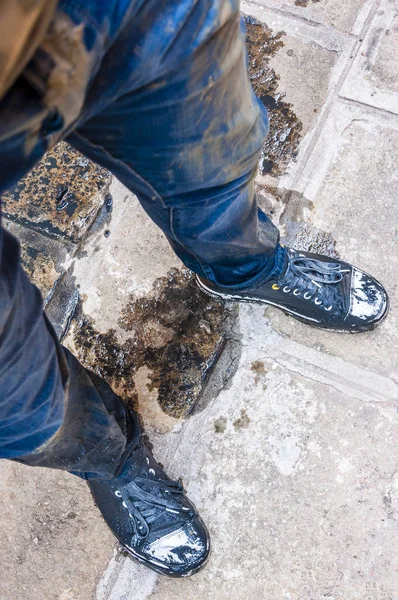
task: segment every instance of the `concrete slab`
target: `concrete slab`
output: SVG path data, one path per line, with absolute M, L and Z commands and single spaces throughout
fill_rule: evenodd
M 332 0 L 254 0 L 254 3 L 275 11 L 281 11 L 296 19 L 319 25 L 321 24 L 327 27 L 335 28 L 340 31 L 348 33 L 354 30 L 358 20 L 364 20 L 369 13 L 374 4 L 374 0 L 350 0 L 349 2 L 341 0 L 336 1 Z
M 108 192 L 112 199 L 109 208 L 103 219 L 99 219 L 87 238 L 81 252 L 77 254 L 73 270 L 73 275 L 82 299 L 84 311 L 91 315 L 98 329 L 104 331 L 108 328 L 110 322 L 116 322 L 115 314 L 120 314 L 127 303 L 131 292 L 143 299 L 152 289 L 153 281 L 167 275 L 172 268 L 182 268 L 182 264 L 172 250 L 159 229 L 149 218 L 140 206 L 136 197 L 132 194 L 117 179 L 113 178 Z
M 297 187 L 300 194 L 303 211 L 294 218 L 299 220 L 304 218 L 311 226 L 327 232 L 334 241 L 338 254 L 379 278 L 387 287 L 391 300 L 390 315 L 381 327 L 370 333 L 356 336 L 328 334 L 309 328 L 286 317 L 276 310 L 269 311 L 274 325 L 279 331 L 308 347 L 320 349 L 327 354 L 343 357 L 353 363 L 384 375 L 396 378 L 398 365 L 396 351 L 398 336 L 396 307 L 397 303 L 397 233 L 398 211 L 396 201 L 396 193 L 398 178 L 398 119 L 356 106 L 339 103 L 333 109 Z M 287 211 L 285 221 L 290 218 Z M 308 208 L 309 201 L 313 208 Z
M 293 105 L 295 113 L 303 125 L 303 135 L 307 134 L 312 128 L 327 98 L 333 69 L 338 59 L 338 54 L 315 43 L 306 41 L 291 35 L 283 36 L 284 47 L 270 59 L 270 65 L 280 77 L 279 84 L 279 91 L 286 95 L 286 99 Z M 300 85 L 296 85 L 299 79 Z
M 221 305 L 200 292 L 192 275 L 184 269 L 161 232 L 149 219 L 134 196 L 115 180 L 111 187 L 113 210 L 100 228 L 96 225 L 85 242 L 84 251 L 76 256 L 70 277 L 82 300 L 64 342 L 79 358 L 83 364 L 103 377 L 127 400 L 139 406 L 148 429 L 169 430 L 179 425 L 180 419 L 190 412 L 199 398 L 205 381 L 224 346 L 224 323 L 228 315 Z
M 398 67 L 396 48 L 398 41 L 398 9 L 395 0 L 382 0 L 378 5 L 378 9 L 375 14 L 370 27 L 361 45 L 348 75 L 341 89 L 341 96 L 398 114 L 398 105 L 396 92 L 398 91 L 396 72 Z
M 284 101 L 288 103 L 287 110 L 277 111 L 270 103 L 270 141 L 266 142 L 264 155 L 270 150 L 272 162 L 277 162 L 269 176 L 266 172 L 257 179 L 262 185 L 275 186 L 286 178 L 293 179 L 301 164 L 305 162 L 313 141 L 317 136 L 326 114 L 334 100 L 335 93 L 346 68 L 346 63 L 353 51 L 356 40 L 338 32 L 320 27 L 316 23 L 292 19 L 291 15 L 256 4 L 243 1 L 241 5 L 243 13 L 251 15 L 271 29 L 274 37 L 282 32 L 279 42 L 284 45 L 275 51 L 270 50 L 266 52 L 268 68 L 274 72 L 275 85 L 271 95 L 275 97 L 284 94 Z M 297 143 L 297 122 L 302 123 L 302 128 L 299 132 L 299 147 Z M 280 120 L 280 112 L 286 116 Z
M 113 554 L 114 540 L 94 505 L 85 482 L 69 474 L 48 469 L 33 468 L 6 461 L 0 461 L 0 528 L 2 532 L 0 550 L 1 575 L 0 582 L 0 597 L 5 600 L 92 600 L 97 583 Z
M 189 492 L 210 527 L 213 543 L 213 552 L 206 569 L 192 578 L 178 581 L 159 578 L 152 593 L 147 591 L 153 586 L 152 575 L 141 574 L 140 583 L 128 593 L 118 596 L 110 590 L 106 600 L 149 598 L 153 600 L 193 600 L 199 597 L 214 600 L 260 598 L 265 600 L 339 598 L 354 600 L 395 598 L 398 593 L 395 553 L 397 534 L 396 511 L 398 507 L 395 442 L 398 431 L 397 405 L 385 400 L 364 402 L 337 390 L 331 384 L 314 381 L 311 370 L 298 374 L 293 360 L 281 363 L 268 341 L 275 335 L 261 307 L 243 306 L 240 312 L 239 328 L 241 333 L 242 352 L 238 369 L 228 389 L 223 390 L 204 411 L 191 417 L 179 433 L 155 437 L 155 451 L 174 476 L 182 475 Z M 127 562 L 124 572 L 116 583 L 121 591 L 124 582 L 138 577 L 136 567 L 127 570 Z M 240 336 L 237 327 L 233 335 Z
M 62 142 L 46 155 L 35 168 L 10 191 L 3 195 L 1 199 L 4 214 L 21 225 L 25 225 L 53 237 L 64 238 L 77 242 L 83 237 L 95 218 L 100 207 L 103 203 L 110 179 L 109 173 L 104 169 L 93 163 L 71 148 L 66 143 Z
M 379 49 L 374 65 L 371 77 L 376 87 L 381 89 L 386 88 L 391 91 L 398 92 L 398 82 L 397 78 L 398 66 L 398 59 L 396 51 L 398 43 L 398 9 L 391 22 L 391 26 L 383 32 Z

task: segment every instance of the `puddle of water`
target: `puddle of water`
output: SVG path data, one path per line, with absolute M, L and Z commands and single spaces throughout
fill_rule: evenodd
M 262 151 L 259 163 L 259 170 L 261 175 L 267 174 L 278 176 L 284 172 L 291 159 L 295 159 L 302 134 L 302 124 L 294 112 L 291 104 L 284 100 L 285 95 L 278 91 L 279 77 L 269 65 L 269 61 L 284 45 L 283 40 L 284 32 L 273 33 L 267 26 L 250 17 L 246 16 L 246 43 L 248 52 L 250 77 L 255 93 L 267 108 L 269 113 L 270 129 Z
M 151 294 L 146 297 L 137 299 L 133 295 L 119 318 L 119 327 L 128 334 L 128 339 L 121 343 L 118 339 L 116 331 L 111 329 L 104 334 L 96 330 L 93 321 L 82 312 L 74 318 L 69 336 L 72 340 L 71 348 L 83 364 L 103 378 L 125 399 L 136 406 L 137 396 L 134 379 L 139 367 L 147 366 L 149 379 L 148 390 L 158 390 L 158 402 L 163 411 L 174 417 L 185 417 L 192 411 L 204 385 L 223 347 L 225 339 L 224 326 L 228 314 L 222 304 L 204 295 L 198 288 L 191 273 L 187 270 L 172 269 L 167 276 L 156 281 Z

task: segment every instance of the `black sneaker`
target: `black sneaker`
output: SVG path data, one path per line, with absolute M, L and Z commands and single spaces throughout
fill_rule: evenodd
M 174 577 L 182 577 L 192 575 L 204 566 L 210 551 L 209 535 L 194 506 L 185 495 L 181 484 L 170 479 L 155 460 L 148 449 L 141 443 L 132 452 L 123 469 L 123 475 L 111 480 L 94 479 L 87 482 L 96 503 L 109 527 L 125 550 L 136 559 L 154 571 Z
M 225 288 L 197 276 L 197 284 L 207 294 L 229 300 L 260 302 L 275 306 L 297 319 L 310 325 L 335 331 L 356 333 L 372 330 L 387 316 L 389 304 L 387 293 L 378 281 L 350 264 L 321 255 L 286 248 L 286 260 L 284 269 L 282 274 L 255 287 L 240 291 Z

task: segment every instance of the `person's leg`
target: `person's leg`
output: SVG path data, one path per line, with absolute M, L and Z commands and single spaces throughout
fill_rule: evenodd
M 104 382 L 84 369 L 70 352 L 60 345 L 52 328 L 43 311 L 41 294 L 28 279 L 20 264 L 20 254 L 19 243 L 6 229 L 0 228 L 0 457 L 43 466 L 75 471 L 84 478 L 95 477 L 113 477 L 123 463 L 122 459 L 129 445 L 134 445 L 139 438 L 138 420 L 134 414 L 126 409 L 121 401 Z
M 258 209 L 254 194 L 254 181 L 258 156 L 267 131 L 266 111 L 253 93 L 247 71 L 243 26 L 236 3 L 224 2 L 217 7 L 223 14 L 211 11 L 215 3 L 203 1 L 196 4 L 196 14 L 188 13 L 183 29 L 192 45 L 185 46 L 186 57 L 176 65 L 172 60 L 167 71 L 167 50 L 181 31 L 178 26 L 168 28 L 168 19 L 158 22 L 157 32 L 163 42 L 169 36 L 169 44 L 158 44 L 154 39 L 152 61 L 163 66 L 162 76 L 152 71 L 153 79 L 136 89 L 133 81 L 123 87 L 123 94 L 95 115 L 90 105 L 82 112 L 80 124 L 68 140 L 85 154 L 108 168 L 137 195 L 143 207 L 162 230 L 181 260 L 198 275 L 198 285 L 207 293 L 225 299 L 261 302 L 275 306 L 311 325 L 342 331 L 358 332 L 372 329 L 384 319 L 388 311 L 388 297 L 382 285 L 371 277 L 347 263 L 333 261 L 318 255 L 303 255 L 279 245 L 279 232 L 266 215 Z M 207 36 L 200 44 L 189 32 L 195 31 L 196 21 L 207 22 Z M 152 37 L 150 29 L 143 34 Z
M 46 442 L 57 432 L 63 421 L 65 389 L 68 385 L 68 371 L 65 358 L 56 341 L 53 333 L 44 317 L 40 293 L 30 282 L 20 266 L 19 245 L 16 239 L 1 227 L 0 232 L 0 458 L 15 458 L 32 451 Z
M 83 368 L 72 354 L 60 345 L 50 324 L 43 313 L 41 294 L 29 281 L 20 264 L 19 243 L 4 228 L 0 230 L 0 457 L 18 461 L 28 465 L 68 470 L 86 480 L 105 519 L 121 543 L 139 560 L 153 569 L 172 576 L 189 575 L 204 565 L 209 553 L 208 534 L 194 507 L 186 497 L 180 484 L 169 479 L 143 443 L 138 416 L 124 404 L 105 382 Z
M 18 242 L 6 230 L 0 229 L 0 457 L 18 461 L 28 465 L 68 470 L 86 479 L 101 512 L 118 539 L 133 555 L 146 565 L 163 573 L 175 576 L 187 575 L 202 567 L 209 553 L 208 534 L 195 509 L 184 494 L 181 484 L 170 480 L 142 442 L 137 414 L 126 408 L 106 383 L 84 369 L 68 351 L 60 346 L 43 312 L 41 294 L 29 281 L 21 267 Z M 25 117 L 29 123 L 29 115 L 23 111 L 32 110 L 40 103 L 35 88 L 30 88 L 24 76 L 8 97 L 23 95 L 24 102 L 16 105 L 17 110 L 12 125 L 18 120 L 18 134 L 1 140 L 0 147 L 3 159 L 0 171 L 0 188 L 5 189 L 14 182 L 16 176 L 42 156 L 47 145 L 43 136 L 32 153 L 22 134 Z M 7 137 L 6 119 L 2 119 L 2 133 Z M 51 121 L 53 128 L 64 122 L 62 116 L 56 121 Z M 40 131 L 45 136 L 48 129 L 47 119 Z M 13 109 L 7 99 L 8 110 Z M 90 27 L 95 20 L 90 18 Z
M 0 188 L 5 190 L 16 177 L 42 156 L 57 130 L 60 136 L 80 123 L 81 129 L 74 139 L 96 159 L 98 150 L 104 162 L 137 193 L 154 220 L 159 223 L 184 260 L 210 276 L 213 271 L 221 281 L 239 282 L 249 276 L 255 278 L 274 268 L 278 232 L 264 214 L 258 216 L 252 186 L 257 154 L 267 129 L 266 116 L 252 92 L 246 72 L 246 60 L 237 2 L 229 0 L 184 0 L 176 7 L 175 3 L 155 0 L 131 2 L 120 14 L 110 5 L 108 17 L 93 1 L 84 6 L 62 0 L 59 10 L 69 12 L 68 19 L 61 18 L 62 50 L 53 62 L 46 59 L 54 39 L 54 31 L 0 105 L 2 119 Z M 118 409 L 103 400 L 95 382 L 57 342 L 43 314 L 40 294 L 28 281 L 20 266 L 16 240 L 2 229 L 2 283 L 6 294 L 1 293 L 2 312 L 1 367 L 2 410 L 0 446 L 3 450 L 2 457 L 19 458 L 35 454 L 31 461 L 39 462 L 39 448 L 59 437 L 75 398 L 85 389 L 83 396 L 92 395 L 94 408 L 85 413 L 113 423 Z M 60 57 L 67 61 L 68 29 L 76 35 L 84 31 L 83 41 L 90 46 L 107 31 L 113 34 L 105 41 L 100 63 L 94 65 L 85 104 L 78 122 L 63 128 L 68 118 L 51 108 L 36 132 L 38 123 L 45 113 L 46 85 L 52 67 Z M 60 467 L 89 472 L 69 456 L 59 453 Z M 108 31 L 108 18 L 116 16 L 120 27 L 116 34 L 113 27 Z M 119 426 L 123 434 L 118 453 L 124 448 L 124 426 Z M 103 436 L 89 438 L 93 448 Z M 80 448 L 79 452 L 88 458 L 92 453 Z M 63 107 L 69 98 L 60 98 Z M 29 391 L 23 394 L 25 381 Z M 13 108 L 11 101 L 20 99 Z M 100 465 L 98 473 L 106 474 Z M 34 132 L 27 128 L 34 123 Z
M 183 22 L 183 31 L 175 16 L 176 25 L 167 32 L 168 22 L 165 18 L 162 31 L 159 21 L 157 32 L 162 43 L 154 41 L 152 60 L 154 64 L 163 64 L 168 60 L 163 49 L 184 42 L 179 37 L 188 37 L 191 43 L 191 53 L 178 63 L 170 61 L 169 71 L 138 88 L 132 87 L 103 110 L 94 115 L 90 104 L 83 110 L 80 123 L 68 141 L 85 154 L 109 169 L 137 195 L 143 207 L 165 234 L 176 253 L 187 266 L 198 274 L 216 283 L 238 289 L 265 279 L 283 265 L 284 250 L 278 244 L 279 232 L 266 215 L 258 209 L 254 193 L 254 182 L 259 154 L 268 130 L 267 112 L 253 93 L 247 70 L 244 24 L 241 20 L 237 2 L 208 2 L 201 0 Z M 198 44 L 194 33 L 200 22 L 207 23 L 205 42 Z M 91 95 L 95 94 L 95 82 Z

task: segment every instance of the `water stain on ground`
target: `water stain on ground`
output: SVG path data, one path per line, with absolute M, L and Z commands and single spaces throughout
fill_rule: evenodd
M 284 32 L 273 33 L 267 26 L 246 15 L 246 43 L 249 60 L 249 70 L 251 82 L 255 92 L 261 101 L 269 111 L 269 132 L 263 148 L 259 164 L 259 170 L 262 175 L 267 174 L 278 176 L 284 172 L 291 159 L 295 159 L 302 136 L 302 124 L 294 112 L 291 104 L 284 100 L 285 95 L 278 91 L 279 77 L 269 65 L 269 61 L 284 45 L 282 40 Z
M 273 186 L 257 184 L 256 193 L 259 205 L 266 213 L 270 214 L 281 229 L 281 239 L 284 244 L 298 249 L 326 255 L 335 258 L 339 258 L 335 240 L 331 233 L 315 227 L 309 220 L 315 204 L 301 193 L 295 191 L 277 188 Z
M 248 428 L 250 424 L 251 421 L 245 409 L 241 409 L 241 413 L 239 418 L 238 419 L 234 421 L 233 425 L 234 427 L 237 431 L 241 429 Z
M 267 386 L 264 380 L 271 367 L 267 363 L 267 367 L 264 362 L 260 360 L 255 360 L 251 365 L 251 370 L 255 373 L 254 381 L 254 385 L 258 385 L 261 381 L 264 392 L 266 390 Z M 266 318 L 267 316 L 266 312 L 265 314 Z
M 4 215 L 18 223 L 40 231 L 52 237 L 64 238 L 77 242 L 82 238 L 96 217 L 110 182 L 110 175 L 107 170 L 93 163 L 88 159 L 68 146 L 65 142 L 61 142 L 43 158 L 33 170 L 16 185 L 14 189 L 4 194 L 1 199 Z
M 267 372 L 264 362 L 260 360 L 255 360 L 251 365 L 251 370 L 258 374 L 265 375 Z
M 57 280 L 60 275 L 58 267 L 51 256 L 47 255 L 32 247 L 25 244 L 21 246 L 21 258 L 24 269 L 27 271 L 29 278 L 33 284 L 39 288 L 43 295 L 44 299 L 48 297 L 56 280 Z
M 215 433 L 223 433 L 226 431 L 227 423 L 227 419 L 224 417 L 220 417 L 214 421 L 214 427 Z
M 317 3 L 321 1 L 322 0 L 295 0 L 295 2 L 294 2 L 296 6 L 305 7 L 307 7 L 311 2 L 313 3 Z
M 223 347 L 225 339 L 224 325 L 228 314 L 222 304 L 204 295 L 198 288 L 191 273 L 187 270 L 172 269 L 167 276 L 157 280 L 150 295 L 143 298 L 131 297 L 119 320 L 119 326 L 129 337 L 123 342 L 119 341 L 115 329 L 102 333 L 96 330 L 92 320 L 80 310 L 72 325 L 73 350 L 84 365 L 110 383 L 115 391 L 136 407 L 137 396 L 134 379 L 139 368 L 145 366 L 149 371 L 149 388 L 158 390 L 158 402 L 164 412 L 173 417 L 185 417 L 191 413 L 206 381 Z
M 292 246 L 298 250 L 303 250 L 315 253 L 322 254 L 335 258 L 339 258 L 335 240 L 330 232 L 322 230 L 311 224 L 308 220 L 314 208 L 313 202 L 309 200 L 301 193 L 294 191 L 285 192 L 285 199 L 286 205 L 281 217 L 280 222 L 283 232 L 283 240 L 288 246 Z
M 292 246 L 297 249 L 324 255 L 334 258 L 340 258 L 339 254 L 336 247 L 336 242 L 331 233 L 319 229 L 308 223 L 303 222 L 299 223 L 293 222 L 288 222 L 285 226 L 285 230 L 284 239 L 288 246 Z

